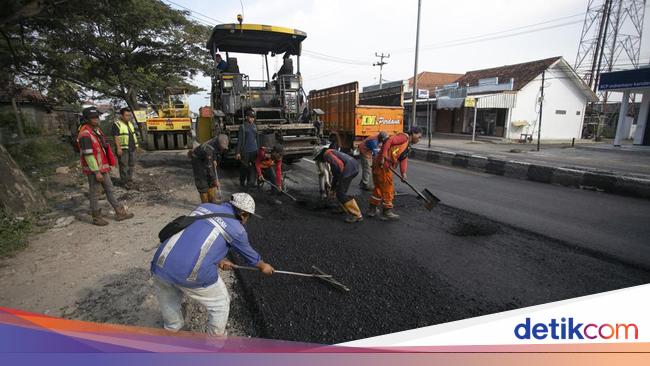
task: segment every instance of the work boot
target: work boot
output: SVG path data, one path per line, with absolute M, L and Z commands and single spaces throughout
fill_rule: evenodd
M 133 213 L 127 213 L 126 209 L 122 206 L 115 209 L 116 216 L 115 219 L 117 221 L 121 221 L 135 217 Z
M 399 220 L 400 216 L 394 213 L 392 209 L 390 208 L 388 209 L 384 209 L 380 219 L 384 221 L 393 220 Z
M 349 215 L 348 216 L 345 220 L 345 222 L 349 223 L 353 223 L 358 222 L 363 220 L 363 215 L 362 217 L 361 211 L 355 199 L 350 200 L 344 204 L 344 208 L 345 208 Z
M 200 196 L 201 203 L 208 203 L 209 201 L 209 196 L 208 192 L 203 193 L 199 192 Z
M 371 218 L 377 216 L 380 212 L 380 210 L 378 206 L 371 204 L 369 204 L 369 208 L 367 214 L 366 212 L 366 216 Z
M 92 223 L 97 226 L 105 226 L 109 224 L 109 222 L 108 222 L 102 218 L 101 208 L 92 212 Z

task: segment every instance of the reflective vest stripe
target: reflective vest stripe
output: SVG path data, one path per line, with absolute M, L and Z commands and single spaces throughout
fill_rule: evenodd
M 136 148 L 138 145 L 137 139 L 132 123 L 126 123 L 118 119 L 115 123 L 119 130 L 119 134 L 118 138 L 121 146 L 124 149 L 128 149 L 129 133 L 133 136 L 134 141 Z
M 166 259 L 168 255 L 174 247 L 181 236 L 184 230 L 181 230 L 181 231 L 177 233 L 170 238 L 165 245 L 158 258 L 157 263 L 158 267 L 163 267 Z
M 197 275 L 198 277 L 198 272 L 209 250 L 216 240 L 220 233 L 220 230 L 215 226 L 211 231 L 202 244 L 200 251 L 199 256 L 187 280 L 187 281 L 191 282 L 196 281 Z

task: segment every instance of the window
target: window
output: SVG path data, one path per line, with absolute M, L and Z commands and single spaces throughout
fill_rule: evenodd
M 556 110 L 555 113 L 556 114 L 564 115 L 566 114 L 566 110 Z
M 576 115 L 579 115 L 577 116 L 581 115 L 581 111 L 576 111 Z

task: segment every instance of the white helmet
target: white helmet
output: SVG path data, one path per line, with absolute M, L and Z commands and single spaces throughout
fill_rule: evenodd
M 231 197 L 230 202 L 234 207 L 258 217 L 261 217 L 255 214 L 255 203 L 253 197 L 246 193 L 234 193 Z

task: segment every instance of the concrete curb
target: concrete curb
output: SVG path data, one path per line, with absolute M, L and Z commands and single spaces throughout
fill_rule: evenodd
M 464 168 L 491 174 L 512 178 L 585 189 L 596 190 L 621 195 L 650 199 L 650 180 L 616 174 L 611 172 L 560 167 L 478 155 L 462 152 L 455 152 L 444 150 L 431 150 L 414 148 L 411 152 L 411 158 L 449 166 Z

